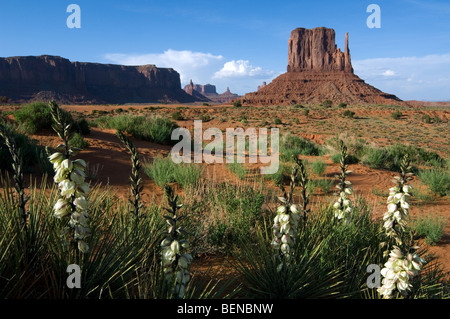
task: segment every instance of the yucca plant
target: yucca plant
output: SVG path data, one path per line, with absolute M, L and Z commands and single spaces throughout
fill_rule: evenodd
M 128 137 L 124 135 L 124 133 L 120 131 L 117 131 L 116 134 L 119 139 L 127 148 L 131 155 L 132 166 L 132 170 L 130 178 L 131 182 L 131 191 L 132 199 L 129 200 L 133 208 L 132 212 L 135 216 L 137 220 L 140 216 L 140 212 L 142 205 L 140 202 L 140 194 L 143 190 L 143 186 L 141 186 L 142 180 L 140 176 L 140 172 L 141 164 L 139 158 L 139 154 L 137 150 L 134 145 Z
M 352 172 L 348 168 L 349 161 L 348 159 L 347 148 L 341 139 L 339 141 L 339 148 L 341 152 L 340 165 L 340 173 L 341 174 L 334 176 L 340 180 L 336 186 L 339 191 L 339 197 L 334 206 L 335 218 L 348 222 L 353 209 L 351 202 L 347 195 L 353 194 L 353 189 L 350 181 L 346 180 L 347 175 Z

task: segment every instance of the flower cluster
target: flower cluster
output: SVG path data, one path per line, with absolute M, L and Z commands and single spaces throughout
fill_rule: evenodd
M 297 205 L 288 203 L 284 198 L 278 198 L 285 204 L 277 208 L 277 214 L 275 218 L 274 217 L 273 234 L 272 247 L 276 250 L 280 250 L 283 255 L 288 256 L 290 252 L 291 248 L 295 242 L 295 239 L 298 232 L 299 218 L 299 209 Z
M 392 246 L 394 247 L 389 256 L 390 256 L 389 260 L 385 263 L 385 267 L 380 271 L 383 276 L 382 285 L 377 291 L 382 295 L 384 299 L 389 299 L 393 298 L 393 294 L 396 288 L 405 297 L 412 286 L 410 282 L 412 278 L 416 276 L 422 268 L 425 261 L 416 254 L 408 253 L 406 257 L 397 246 Z
M 90 234 L 88 222 L 88 216 L 89 202 L 86 196 L 90 189 L 89 185 L 85 180 L 86 176 L 84 172 L 86 165 L 85 161 L 81 159 L 73 160 L 66 158 L 61 152 L 56 152 L 49 157 L 50 161 L 53 165 L 55 172 L 54 181 L 58 186 L 61 198 L 57 202 L 54 207 L 54 215 L 58 218 L 63 218 L 70 215 L 69 225 L 74 229 L 74 238 L 77 242 L 78 248 L 83 253 L 87 252 L 89 249 L 86 239 Z
M 351 195 L 353 190 L 351 186 L 344 188 L 344 191 L 341 191 L 338 199 L 334 204 L 333 206 L 335 218 L 339 220 L 343 219 L 351 213 L 353 208 L 350 200 L 347 195 Z
M 162 263 L 166 279 L 171 283 L 174 283 L 174 294 L 182 299 L 186 291 L 186 286 L 190 279 L 189 267 L 193 259 L 190 254 L 181 254 L 181 248 L 187 249 L 189 246 L 186 240 L 179 241 L 166 238 L 161 242 L 162 250 Z
M 187 240 L 181 238 L 182 235 L 186 233 L 183 227 L 179 225 L 179 221 L 185 216 L 178 216 L 179 211 L 183 205 L 178 203 L 178 196 L 175 196 L 172 189 L 169 185 L 165 185 L 165 194 L 168 198 L 169 208 L 164 208 L 171 214 L 164 216 L 169 226 L 168 229 L 168 236 L 161 242 L 162 250 L 162 265 L 166 280 L 171 284 L 173 284 L 173 293 L 176 298 L 183 298 L 186 292 L 186 286 L 190 279 L 189 267 L 193 259 L 191 255 L 187 253 L 183 253 L 182 250 L 190 248 Z
M 339 140 L 339 147 L 341 152 L 340 167 L 341 171 L 339 175 L 334 176 L 339 179 L 339 183 L 335 186 L 339 189 L 339 197 L 337 201 L 333 206 L 334 216 L 339 220 L 343 220 L 348 221 L 348 217 L 351 213 L 353 209 L 350 200 L 347 195 L 351 195 L 353 193 L 353 189 L 351 185 L 351 182 L 346 180 L 347 175 L 352 172 L 349 170 L 347 170 L 348 166 L 348 159 L 347 148 L 344 144 L 342 140 Z
M 387 236 L 391 238 L 394 237 L 398 242 L 400 244 L 396 226 L 397 224 L 402 232 L 406 227 L 408 212 L 410 206 L 409 203 L 410 191 L 412 187 L 408 184 L 406 184 L 402 186 L 397 186 L 390 188 L 389 196 L 387 202 L 388 203 L 387 210 L 383 216 L 385 232 Z

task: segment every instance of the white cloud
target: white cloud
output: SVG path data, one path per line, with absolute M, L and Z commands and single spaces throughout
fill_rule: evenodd
M 197 52 L 187 51 L 189 50 L 178 51 L 169 49 L 163 53 L 139 54 L 106 54 L 105 57 L 108 60 L 118 64 L 129 65 L 138 65 L 153 64 L 159 67 L 173 68 L 180 73 L 181 82 L 186 83 L 191 79 L 195 82 L 199 82 L 205 77 L 210 77 L 211 71 L 220 67 L 224 58 L 220 55 L 215 55 L 208 53 Z
M 450 92 L 448 88 L 450 87 L 450 54 L 437 54 L 419 57 L 379 58 L 375 59 L 353 60 L 354 72 L 367 82 L 385 92 L 394 94 L 404 100 L 414 99 L 435 101 L 440 100 L 450 100 Z
M 260 67 L 256 67 L 252 66 L 248 60 L 231 60 L 233 61 L 226 62 L 222 68 L 222 69 L 218 71 L 214 74 L 213 78 L 220 78 L 241 77 L 264 77 L 268 75 L 272 75 L 273 72 L 264 70 Z
M 386 77 L 391 77 L 396 75 L 395 71 L 389 70 L 387 70 L 381 74 Z

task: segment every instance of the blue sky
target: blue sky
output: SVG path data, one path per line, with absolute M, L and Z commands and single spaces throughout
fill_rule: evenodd
M 303 0 L 287 1 L 259 1 L 135 0 L 131 1 L 103 0 L 40 1 L 28 0 L 1 0 L 0 5 L 0 57 L 47 54 L 62 56 L 74 61 L 126 64 L 155 64 L 160 67 L 172 67 L 180 73 L 183 86 L 192 78 L 195 83 L 216 85 L 219 92 L 223 92 L 228 85 L 232 91 L 241 94 L 253 91 L 263 81 L 269 82 L 278 75 L 286 71 L 288 40 L 291 31 L 298 27 L 312 28 L 323 26 L 335 29 L 338 48 L 343 49 L 345 32 L 350 33 L 350 46 L 355 73 L 367 82 L 388 93 L 395 94 L 403 99 L 434 100 L 450 100 L 450 0 L 387 0 L 307 1 Z M 67 6 L 73 3 L 81 7 L 81 29 L 69 29 L 65 23 L 69 15 L 66 11 Z M 373 3 L 381 7 L 381 29 L 370 29 L 365 22 L 370 14 L 366 12 L 367 6 Z

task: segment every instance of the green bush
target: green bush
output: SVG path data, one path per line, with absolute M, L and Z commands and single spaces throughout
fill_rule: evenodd
M 323 107 L 329 108 L 333 106 L 333 103 L 330 99 L 326 99 L 322 104 Z
M 343 113 L 343 116 L 346 117 L 350 118 L 354 118 L 355 112 L 349 110 L 345 110 Z
M 422 117 L 422 121 L 428 124 L 429 124 L 433 121 L 431 121 L 431 118 L 428 114 L 424 114 Z
M 181 187 L 186 188 L 190 186 L 196 186 L 200 181 L 202 173 L 202 168 L 197 164 L 174 163 L 170 157 L 162 158 L 164 157 L 156 157 L 151 164 L 146 162 L 143 166 L 143 169 L 146 175 L 153 180 L 159 187 L 163 188 L 167 184 L 177 182 Z
M 281 125 L 282 123 L 282 122 L 279 118 L 275 118 L 274 123 L 276 125 Z
M 313 161 L 310 165 L 311 170 L 317 175 L 319 176 L 323 174 L 325 170 L 327 165 L 322 161 Z
M 78 148 L 81 149 L 87 148 L 89 145 L 89 143 L 85 140 L 81 134 L 77 133 L 75 133 L 69 141 L 69 145 L 72 147 Z
M 247 174 L 247 170 L 243 164 L 235 162 L 227 164 L 227 169 L 228 167 L 229 171 L 236 175 L 239 179 L 243 180 L 246 178 Z
M 184 118 L 181 112 L 179 111 L 175 111 L 177 112 L 172 113 L 171 118 L 176 121 L 180 121 L 185 119 Z
M 447 223 L 447 219 L 442 216 L 430 216 L 425 217 L 419 216 L 413 219 L 411 223 L 411 228 L 419 237 L 424 238 L 428 245 L 433 245 L 437 244 L 442 237 Z
M 44 148 L 36 144 L 36 142 L 25 135 L 17 132 L 14 126 L 0 120 L 0 121 L 6 128 L 14 140 L 22 156 L 23 168 L 25 173 L 30 173 L 35 171 L 34 168 L 37 165 L 42 173 L 53 173 L 53 168 L 48 159 Z M 3 139 L 0 138 L 0 169 L 11 170 L 12 159 L 9 151 L 5 144 Z
M 39 129 L 51 129 L 52 119 L 49 106 L 45 103 L 39 102 L 24 105 L 21 109 L 14 112 L 14 116 L 15 120 L 19 123 L 20 129 L 24 132 L 28 134 L 32 134 L 36 133 Z
M 342 102 L 337 106 L 340 108 L 346 108 L 347 106 L 347 104 Z
M 241 100 L 236 100 L 238 101 L 233 102 L 233 106 L 236 107 L 242 107 L 242 105 Z
M 127 132 L 136 138 L 160 144 L 165 144 L 174 145 L 178 141 L 171 141 L 171 135 L 173 130 L 179 126 L 167 118 L 155 116 L 148 117 L 144 116 L 128 115 L 119 115 L 117 116 L 103 116 L 95 120 L 96 125 L 100 128 L 114 129 Z
M 450 195 L 450 174 L 449 170 L 437 169 L 431 169 L 427 170 L 420 170 L 418 174 L 419 180 L 430 187 L 431 191 L 441 196 L 446 196 Z
M 355 164 L 359 163 L 359 159 L 356 156 L 352 155 L 348 155 L 347 161 L 348 159 L 348 164 Z M 333 163 L 340 163 L 340 161 L 342 157 L 342 155 L 338 153 L 331 155 L 330 157 Z
M 319 156 L 320 151 L 319 147 L 313 142 L 297 136 L 288 134 L 281 139 L 280 147 L 281 159 L 284 161 L 288 161 L 292 160 L 292 156 L 305 155 Z
M 396 112 L 391 113 L 391 117 L 396 120 L 397 120 L 401 119 L 403 115 L 402 112 L 398 111 L 394 111 Z

